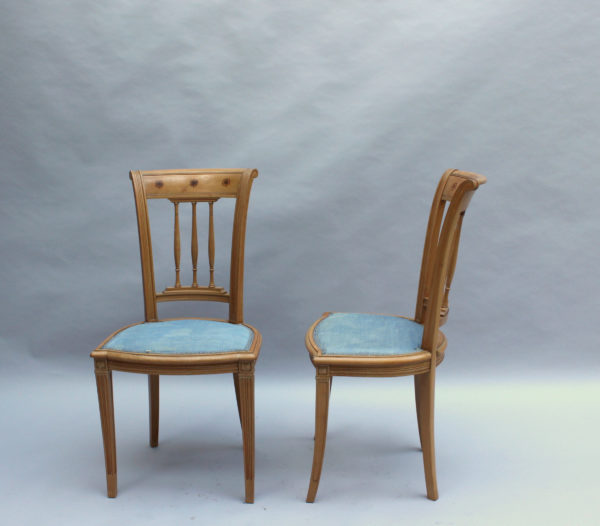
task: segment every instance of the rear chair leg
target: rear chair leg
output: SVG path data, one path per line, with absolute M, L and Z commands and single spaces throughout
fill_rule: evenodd
M 149 439 L 150 447 L 158 447 L 159 425 L 159 375 L 155 374 L 148 374 L 148 381 L 149 405 Z

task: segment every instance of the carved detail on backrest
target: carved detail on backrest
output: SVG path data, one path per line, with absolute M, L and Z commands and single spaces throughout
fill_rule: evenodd
M 230 304 L 230 321 L 240 324 L 243 320 L 242 308 L 243 292 L 243 257 L 247 208 L 252 181 L 259 173 L 255 170 L 169 170 L 165 171 L 131 171 L 130 176 L 134 190 L 138 223 L 144 292 L 146 321 L 157 321 L 156 303 L 164 301 L 198 300 L 226 302 Z M 157 294 L 155 288 L 150 231 L 146 199 L 161 199 L 172 201 L 174 208 L 174 242 L 175 284 Z M 214 276 L 215 246 L 213 204 L 221 198 L 236 198 L 236 204 L 234 213 L 231 257 L 230 292 L 215 285 Z M 207 286 L 199 286 L 197 276 L 198 252 L 197 225 L 197 203 L 207 203 L 209 210 L 208 252 L 209 282 Z M 191 242 L 192 282 L 190 286 L 182 285 L 180 265 L 181 254 L 180 217 L 180 204 L 191 203 Z
M 222 287 L 216 287 L 214 281 L 214 269 L 215 249 L 213 205 L 219 198 L 181 199 L 171 199 L 174 205 L 175 214 L 174 225 L 174 249 L 175 271 L 175 285 L 164 289 L 157 297 L 158 301 L 168 301 L 181 300 L 184 294 L 187 299 L 192 298 L 216 301 L 228 301 L 229 295 L 226 289 Z M 191 203 L 191 218 L 192 224 L 191 233 L 192 285 L 182 287 L 180 279 L 180 244 L 179 221 L 179 204 Z M 207 203 L 209 210 L 208 250 L 209 282 L 208 286 L 199 286 L 197 280 L 197 271 L 198 249 L 196 205 L 200 202 Z
M 475 190 L 486 181 L 485 177 L 477 174 L 455 170 L 447 170 L 441 178 L 433 200 L 424 247 L 415 316 L 416 320 L 425 324 L 423 343 L 424 348 L 431 348 L 435 343 L 433 339 L 439 326 L 444 324 L 449 313 L 448 299 L 457 259 L 463 217 L 466 209 Z

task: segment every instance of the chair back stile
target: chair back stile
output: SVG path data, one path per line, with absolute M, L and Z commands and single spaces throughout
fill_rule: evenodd
M 243 281 L 246 220 L 252 181 L 258 174 L 256 170 L 164 170 L 160 171 L 131 171 L 130 176 L 133 186 L 137 217 L 144 297 L 145 322 L 158 321 L 157 302 L 168 301 L 213 301 L 229 303 L 229 321 L 233 323 L 243 323 Z M 156 293 L 151 236 L 147 203 L 147 199 L 167 199 L 174 204 L 174 241 L 175 285 Z M 229 290 L 214 285 L 214 272 L 215 242 L 214 237 L 213 204 L 221 198 L 236 198 L 233 222 Z M 190 203 L 192 208 L 191 253 L 193 278 L 191 286 L 182 286 L 180 274 L 181 243 L 179 225 L 179 204 Z M 196 203 L 207 203 L 209 208 L 208 257 L 210 277 L 208 286 L 198 286 L 197 275 L 198 245 Z
M 436 348 L 438 328 L 446 322 L 449 310 L 448 299 L 457 259 L 463 217 L 473 194 L 479 185 L 486 183 L 484 176 L 449 169 L 442 178 L 436 192 L 432 206 L 424 248 L 415 319 L 424 325 L 422 348 L 430 351 Z

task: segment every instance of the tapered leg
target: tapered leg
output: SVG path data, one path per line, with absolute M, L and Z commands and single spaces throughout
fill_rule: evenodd
M 237 405 L 239 418 L 241 423 L 242 419 L 241 418 L 240 397 L 240 390 L 238 373 L 233 373 L 233 379 L 235 391 Z
M 438 495 L 436 473 L 434 436 L 434 405 L 435 383 L 435 370 L 425 374 L 415 375 L 415 389 L 417 405 L 418 418 L 422 448 L 427 492 L 427 497 L 432 500 L 438 500 Z
M 117 478 L 116 455 L 116 448 L 114 418 L 113 390 L 112 385 L 112 373 L 108 368 L 106 360 L 95 360 L 95 372 L 98 395 L 105 459 L 107 487 L 107 493 L 108 497 L 113 498 L 117 496 Z
M 242 362 L 240 365 L 240 371 L 238 375 L 239 389 L 239 398 L 240 416 L 242 429 L 244 460 L 245 488 L 245 503 L 254 503 L 254 471 L 255 449 L 254 443 L 255 439 L 254 420 L 254 363 Z
M 329 390 L 328 403 L 331 396 L 331 392 L 332 386 L 333 376 L 330 376 L 329 379 Z M 316 430 L 315 428 L 315 433 L 313 437 L 313 440 L 316 439 Z
M 331 379 L 326 368 L 317 367 L 316 384 L 315 430 L 313 463 L 309 487 L 306 502 L 310 503 L 314 502 L 318 488 L 320 479 L 324 455 L 326 440 L 329 400 Z
M 148 381 L 149 405 L 149 440 L 150 446 L 154 448 L 158 446 L 159 426 L 159 375 L 155 374 L 148 374 Z

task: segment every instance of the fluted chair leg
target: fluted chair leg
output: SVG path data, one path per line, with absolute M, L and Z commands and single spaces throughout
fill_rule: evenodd
M 415 375 L 415 390 L 417 405 L 418 418 L 423 456 L 425 476 L 427 492 L 427 497 L 432 500 L 437 500 L 438 496 L 436 471 L 434 433 L 434 405 L 435 383 L 435 371 L 423 374 Z
M 249 370 L 240 371 L 238 375 L 239 387 L 240 409 L 243 442 L 245 485 L 245 503 L 254 503 L 254 480 L 255 448 L 255 435 L 254 422 L 255 418 L 254 409 L 254 377 L 253 364 L 249 363 L 243 363 L 242 366 L 249 368 Z
M 159 426 L 159 375 L 151 374 L 148 377 L 149 406 L 149 440 L 150 446 L 154 448 L 158 446 Z
M 331 377 L 327 374 L 319 374 L 318 371 L 316 379 L 316 396 L 315 419 L 315 429 L 314 450 L 313 463 L 310 481 L 306 502 L 313 503 L 317 492 L 321 474 L 325 448 L 328 416 L 328 411 L 331 382 Z
M 96 379 L 101 423 L 105 460 L 107 488 L 107 496 L 113 498 L 117 496 L 117 480 L 116 447 L 114 417 L 113 390 L 112 383 L 112 372 L 108 369 L 106 361 L 98 359 L 95 363 L 95 375 Z

